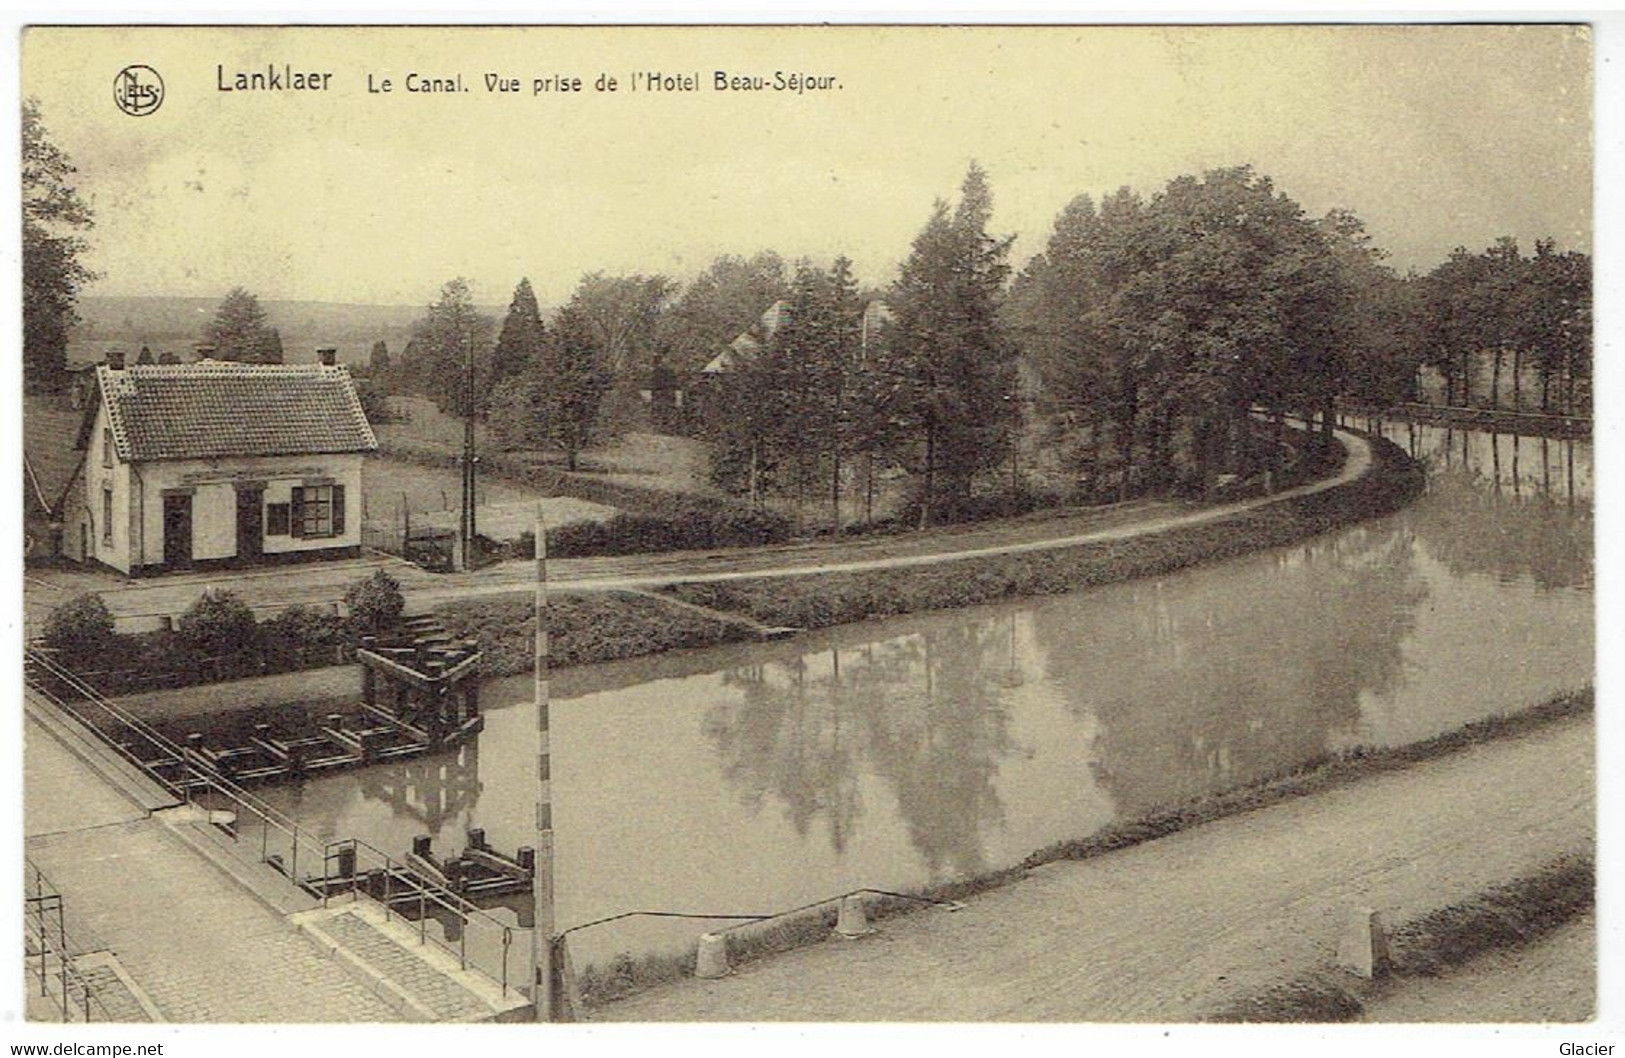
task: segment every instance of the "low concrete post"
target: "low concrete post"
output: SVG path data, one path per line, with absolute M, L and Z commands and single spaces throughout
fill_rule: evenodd
M 838 935 L 850 939 L 868 935 L 874 932 L 868 922 L 865 903 L 861 894 L 852 894 L 841 898 L 835 931 Z
M 713 933 L 705 933 L 699 937 L 695 976 L 704 979 L 715 979 L 728 976 L 730 969 L 725 936 Z
M 1364 979 L 1374 979 L 1384 975 L 1389 967 L 1386 925 L 1380 912 L 1370 908 L 1355 908 L 1348 913 L 1338 947 L 1337 960 L 1339 968 Z

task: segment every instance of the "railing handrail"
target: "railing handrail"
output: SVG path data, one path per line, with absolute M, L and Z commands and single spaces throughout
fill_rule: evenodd
M 503 932 L 505 953 L 514 933 L 529 932 L 533 927 L 511 926 L 457 894 L 421 877 L 405 864 L 362 839 L 352 837 L 324 840 L 313 837 L 310 831 L 215 770 L 202 767 L 186 755 L 183 748 L 135 716 L 125 712 L 72 671 L 39 651 L 28 649 L 25 656 L 81 694 L 85 700 L 145 740 L 162 753 L 179 761 L 185 772 L 179 784 L 167 779 L 120 742 L 113 741 L 92 721 L 30 675 L 25 682 L 38 693 L 82 722 L 163 788 L 191 802 L 194 787 L 200 785 L 219 793 L 238 808 L 238 815 L 258 816 L 266 826 L 272 826 L 287 837 L 296 862 L 301 841 L 319 846 L 324 854 L 334 846 L 348 845 L 370 856 L 393 877 L 399 872 L 413 880 L 406 893 L 458 917 L 465 937 L 470 923 L 479 923 Z M 466 953 L 436 939 L 435 944 L 457 953 L 466 965 Z M 304 889 L 303 881 L 289 873 L 289 881 Z M 352 893 L 372 899 L 369 895 L 352 885 Z M 507 990 L 506 965 L 499 980 Z
M 63 1021 L 70 1023 L 72 1010 L 77 1009 L 86 1023 L 91 1022 L 90 1011 L 92 1003 L 100 1009 L 106 1021 L 114 1020 L 101 996 L 78 969 L 69 953 L 72 949 L 65 923 L 65 900 L 58 888 L 48 880 L 41 869 L 25 856 L 25 871 L 31 873 L 34 884 L 31 893 L 25 879 L 24 896 L 24 922 L 25 936 L 33 936 L 38 940 L 40 965 L 39 970 L 43 998 L 47 993 L 43 991 L 47 958 L 54 948 L 59 968 L 56 975 L 61 981 Z M 54 909 L 58 922 L 58 936 L 55 945 L 43 920 L 46 901 L 55 901 Z M 71 988 L 77 988 L 81 1000 L 76 1008 L 70 1006 Z

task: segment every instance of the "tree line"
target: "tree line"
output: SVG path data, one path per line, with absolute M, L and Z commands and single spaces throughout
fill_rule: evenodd
M 972 163 L 953 202 L 935 202 L 892 283 L 879 290 L 860 290 L 851 260 L 786 262 L 777 252 L 722 256 L 687 284 L 659 274 L 585 274 L 567 301 L 545 317 L 528 280 L 520 280 L 502 320 L 479 312 L 466 279 L 448 281 L 397 353 L 378 342 L 366 371 L 376 391 L 429 395 L 447 413 L 477 415 L 506 447 L 556 447 L 575 469 L 581 452 L 639 418 L 652 393 L 687 390 L 686 422 L 712 443 L 712 478 L 719 487 L 759 502 L 772 495 L 828 505 L 832 525 L 861 503 L 867 521 L 877 480 L 905 482 L 908 518 L 923 524 L 965 516 L 992 494 L 1014 498 L 1032 487 L 1016 465 L 1022 447 L 1042 449 L 1085 501 L 1164 491 L 1204 493 L 1279 465 L 1281 420 L 1289 411 L 1317 417 L 1327 433 L 1336 398 L 1383 404 L 1418 398 L 1428 377 L 1441 381 L 1445 403 L 1524 407 L 1536 402 L 1545 411 L 1587 414 L 1592 366 L 1590 257 L 1541 239 L 1527 255 L 1508 237 L 1476 254 L 1460 247 L 1430 273 L 1398 275 L 1350 210 L 1315 217 L 1249 166 L 1179 176 L 1149 195 L 1123 188 L 1099 199 L 1079 194 L 1057 216 L 1045 246 L 1017 270 L 1011 263 L 1012 237 L 991 232 L 993 198 L 986 172 Z M 72 187 L 73 164 L 51 144 L 32 102 L 23 106 L 25 380 L 32 392 L 61 389 L 77 291 L 94 276 L 81 262 L 93 218 Z M 218 358 L 280 363 L 282 341 L 251 293 L 234 288 L 203 332 Z M 761 321 L 768 306 L 782 307 L 774 327 Z M 721 353 L 722 370 L 699 370 Z

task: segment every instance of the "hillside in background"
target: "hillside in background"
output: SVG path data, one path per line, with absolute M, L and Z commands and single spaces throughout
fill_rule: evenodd
M 124 348 L 132 359 L 143 343 L 149 346 L 155 355 L 169 348 L 189 361 L 203 328 L 220 304 L 220 298 L 154 297 L 87 297 L 80 298 L 77 309 L 82 320 L 70 336 L 69 359 L 75 361 L 99 361 L 110 347 Z M 317 345 L 336 345 L 341 363 L 365 363 L 373 342 L 382 338 L 394 354 L 404 347 L 414 322 L 424 314 L 427 306 L 350 304 L 330 302 L 261 300 L 270 325 L 281 331 L 287 362 L 313 362 Z M 480 311 L 500 321 L 507 308 L 484 306 Z

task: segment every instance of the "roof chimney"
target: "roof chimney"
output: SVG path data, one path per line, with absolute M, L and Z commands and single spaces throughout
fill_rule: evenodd
M 318 347 L 316 351 L 319 363 L 323 366 L 332 367 L 336 365 L 336 347 L 328 346 Z
M 198 360 L 203 360 L 212 359 L 216 351 L 216 346 L 211 343 L 200 343 L 195 346 L 196 355 Z
M 123 370 L 125 366 L 125 355 L 122 349 L 109 349 L 106 355 L 107 366 L 112 370 L 117 371 Z

